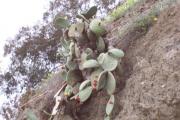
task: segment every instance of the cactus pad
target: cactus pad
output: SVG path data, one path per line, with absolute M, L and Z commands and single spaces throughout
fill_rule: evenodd
M 107 71 L 102 71 L 104 72 L 101 72 L 98 78 L 97 83 L 96 89 L 99 90 L 100 90 L 105 87 L 107 79 Z
M 115 92 L 116 85 L 116 81 L 112 73 L 110 72 L 108 72 L 107 78 L 106 87 L 107 93 L 111 95 L 112 94 Z
M 66 96 L 70 96 L 72 93 L 73 89 L 71 85 L 67 85 L 64 91 L 64 95 Z
M 105 50 L 105 46 L 106 48 L 104 40 L 102 37 L 99 37 L 96 43 L 97 47 L 97 50 L 100 52 L 104 52 Z
M 67 74 L 66 70 L 62 69 L 60 72 L 60 75 L 62 79 L 66 81 Z
M 99 61 L 103 63 L 101 65 L 103 69 L 107 71 L 111 71 L 115 70 L 118 64 L 118 60 L 112 57 L 106 53 L 106 54 L 102 56 L 103 62 L 101 60 Z M 103 58 L 104 56 L 104 60 Z
M 80 91 L 79 92 L 79 93 L 72 97 L 71 96 L 71 101 L 73 99 L 78 100 L 78 101 L 83 103 L 84 102 L 89 98 L 92 92 L 92 87 L 90 86 L 88 87 L 87 87 L 84 89 Z
M 69 70 L 74 70 L 78 68 L 78 64 L 74 61 L 71 60 L 67 61 L 66 66 Z
M 89 26 L 91 31 L 95 33 L 97 36 L 101 36 L 105 34 L 106 32 L 103 22 L 99 19 L 93 19 L 90 24 Z
M 101 69 L 96 69 L 95 71 L 91 73 L 90 79 L 91 81 L 91 85 L 93 88 L 93 89 L 97 90 L 97 86 L 98 82 L 97 84 L 99 76 L 102 71 L 103 73 L 103 70 Z
M 94 68 L 99 66 L 98 62 L 96 60 L 90 59 L 92 60 L 88 60 L 83 63 L 83 69 L 90 68 Z
M 113 48 L 108 51 L 108 52 L 110 56 L 112 56 L 116 58 L 122 58 L 124 55 L 124 53 L 121 49 Z
M 77 70 L 71 70 L 69 71 L 68 71 L 66 80 L 68 84 L 72 86 L 76 84 L 77 82 L 82 81 L 83 77 L 82 79 L 82 75 L 81 71 Z
M 105 53 L 101 53 L 98 57 L 97 59 L 99 64 L 103 64 L 105 57 Z
M 84 88 L 91 85 L 91 80 L 86 80 L 82 82 L 79 88 L 79 91 L 83 90 Z
M 54 20 L 54 24 L 56 28 L 66 28 L 70 26 L 68 25 L 70 25 L 68 21 L 62 17 L 61 17 L 58 15 L 57 15 Z
M 82 13 L 83 16 L 87 19 L 89 19 L 96 14 L 97 10 L 97 6 L 95 6 L 91 7 L 87 12 Z
M 113 109 L 115 100 L 114 95 L 111 95 L 109 100 L 106 106 L 106 114 L 109 116 L 111 113 Z

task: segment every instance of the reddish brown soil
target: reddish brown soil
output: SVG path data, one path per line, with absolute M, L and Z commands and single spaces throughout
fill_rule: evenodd
M 180 21 L 180 15 L 179 8 L 180 10 L 180 5 L 176 6 L 166 10 L 161 13 L 156 24 L 147 32 L 147 34 L 139 39 L 132 41 L 129 45 L 126 51 L 125 50 L 126 55 L 124 59 L 125 64 L 124 68 L 128 67 L 127 71 L 123 71 L 130 74 L 126 78 L 126 85 L 124 89 L 118 94 L 118 101 L 122 108 L 119 114 L 115 120 L 176 120 L 180 120 Z M 123 46 L 117 46 L 121 48 Z

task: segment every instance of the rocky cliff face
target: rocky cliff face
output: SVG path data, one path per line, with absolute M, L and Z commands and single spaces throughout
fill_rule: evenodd
M 117 89 L 115 94 L 116 98 L 116 102 L 112 117 L 115 120 L 180 120 L 180 21 L 180 4 L 175 4 L 170 6 L 159 12 L 157 17 L 143 20 L 143 23 L 140 23 L 138 16 L 149 14 L 149 11 L 159 0 L 145 0 L 144 2 L 136 6 L 125 14 L 123 17 L 113 23 L 108 27 L 109 31 L 107 38 L 112 44 L 119 48 L 122 48 L 125 52 L 125 56 L 122 61 L 122 71 L 115 71 L 120 74 L 117 76 Z M 33 110 L 40 120 L 48 120 L 49 116 L 46 112 L 51 112 L 54 102 L 53 97 L 55 92 L 59 89 L 62 84 L 57 74 L 51 81 L 47 82 L 47 86 L 42 87 L 41 93 L 45 93 L 36 100 L 26 105 L 20 110 L 18 120 L 24 119 L 25 112 L 28 108 Z M 80 109 L 77 115 L 79 116 L 80 120 L 103 120 L 105 112 L 105 105 L 108 98 L 106 98 L 106 93 L 100 92 L 91 97 Z M 56 120 L 60 119 L 69 120 L 74 118 L 58 116 Z M 124 31 L 122 33 L 118 31 Z M 46 94 L 45 91 L 49 91 Z
M 128 46 L 126 51 L 125 63 L 124 67 L 128 67 L 127 73 L 130 73 L 125 79 L 126 84 L 123 90 L 119 92 L 117 96 L 118 96 L 119 102 L 122 108 L 116 119 L 117 120 L 121 119 L 122 120 L 180 120 L 180 65 L 180 23 L 177 21 L 180 21 L 180 13 L 177 11 L 180 9 L 180 5 L 178 5 L 173 7 L 169 8 L 162 12 L 158 18 L 157 22 L 147 31 L 147 33 L 138 39 L 130 42 Z

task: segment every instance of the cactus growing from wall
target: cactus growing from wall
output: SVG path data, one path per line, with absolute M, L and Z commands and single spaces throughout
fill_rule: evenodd
M 64 35 L 62 40 L 61 38 L 62 49 L 60 55 L 63 55 L 66 59 L 66 63 L 64 64 L 60 73 L 66 84 L 55 96 L 56 100 L 62 97 L 60 95 L 66 96 L 66 102 L 73 100 L 78 101 L 80 104 L 86 102 L 90 97 L 93 91 L 97 92 L 101 90 L 106 90 L 110 98 L 107 102 L 106 109 L 106 115 L 105 120 L 109 120 L 114 106 L 115 99 L 114 94 L 116 87 L 116 81 L 113 72 L 117 67 L 119 65 L 120 59 L 124 56 L 124 52 L 121 50 L 108 45 L 105 41 L 103 37 L 107 32 L 106 31 L 104 22 L 99 19 L 92 19 L 96 13 L 97 9 L 96 5 L 87 11 L 81 14 L 77 15 L 77 18 L 81 19 L 81 21 L 70 25 L 68 21 L 61 16 L 56 16 L 54 20 L 55 26 L 64 30 Z M 52 115 L 55 115 L 57 111 L 57 107 L 54 107 L 53 110 Z M 61 103 L 57 102 L 55 106 L 58 106 Z M 60 94 L 60 92 L 64 92 L 64 94 Z

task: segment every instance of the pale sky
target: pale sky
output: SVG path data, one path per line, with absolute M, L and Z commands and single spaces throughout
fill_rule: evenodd
M 8 58 L 3 58 L 3 47 L 5 43 L 5 40 L 9 38 L 13 38 L 13 37 L 18 31 L 22 26 L 32 26 L 37 23 L 41 22 L 43 16 L 43 12 L 44 12 L 48 9 L 49 5 L 49 1 L 53 1 L 51 0 L 0 0 L 0 71 L 6 68 L 9 61 Z M 2 105 L 6 100 L 7 100 L 5 96 L 1 91 L 1 88 L 0 90 L 0 110 Z M 0 120 L 3 120 L 2 116 L 0 116 Z
M 2 58 L 3 52 L 3 46 L 5 42 L 6 39 L 11 38 L 19 31 L 17 30 L 23 26 L 27 26 L 25 25 L 31 26 L 41 21 L 42 19 L 43 13 L 49 6 L 49 1 L 53 1 L 51 0 L 0 0 L 0 61 L 4 61 L 0 63 L 0 69 L 4 68 L 6 64 L 10 61 L 6 60 L 8 59 Z

